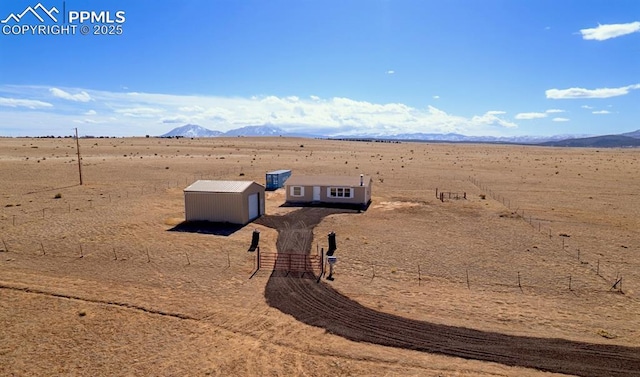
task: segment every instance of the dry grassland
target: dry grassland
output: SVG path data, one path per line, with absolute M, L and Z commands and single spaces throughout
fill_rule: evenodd
M 261 229 L 261 250 L 275 252 L 277 232 L 253 223 L 227 237 L 168 231 L 184 219 L 182 189 L 196 179 L 248 179 L 263 183 L 265 171 L 286 168 L 303 174 L 371 175 L 374 179 L 372 206 L 364 213 L 328 216 L 315 230 L 314 246 L 326 248 L 326 233 L 336 231 L 338 240 L 336 281 L 324 283 L 371 309 L 421 321 L 513 335 L 566 339 L 580 342 L 640 347 L 640 149 L 564 149 L 518 146 L 408 143 L 396 144 L 279 138 L 129 139 L 81 139 L 84 185 L 80 186 L 73 139 L 0 139 L 0 357 L 0 375 L 240 375 L 535 376 L 550 375 L 539 371 L 354 342 L 304 324 L 268 305 L 263 294 L 270 273 L 263 270 L 250 280 L 255 256 L 247 251 L 253 229 Z M 293 209 L 281 206 L 285 194 L 281 190 L 267 194 L 267 214 L 284 214 Z M 436 200 L 435 190 L 468 194 L 466 200 Z

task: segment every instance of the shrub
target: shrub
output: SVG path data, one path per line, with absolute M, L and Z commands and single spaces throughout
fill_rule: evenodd
M 56 195 L 55 193 L 54 199 L 58 199 L 62 198 L 62 194 L 61 193 L 57 193 Z

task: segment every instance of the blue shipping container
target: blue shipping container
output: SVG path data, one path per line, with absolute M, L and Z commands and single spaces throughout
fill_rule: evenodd
M 291 176 L 291 170 L 278 170 L 266 173 L 266 190 L 275 190 L 284 186 L 285 181 Z

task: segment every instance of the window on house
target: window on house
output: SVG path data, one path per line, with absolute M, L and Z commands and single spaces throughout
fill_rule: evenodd
M 352 198 L 353 196 L 353 191 L 351 188 L 339 187 L 330 187 L 328 190 L 328 196 L 332 198 Z
M 304 196 L 304 187 L 300 186 L 292 186 L 291 189 L 291 196 Z

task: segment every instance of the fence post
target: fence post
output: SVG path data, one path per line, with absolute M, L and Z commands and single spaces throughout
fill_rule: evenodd
M 322 247 L 321 252 L 321 271 L 318 277 L 317 282 L 318 284 L 321 280 L 321 279 L 324 275 L 324 250 Z
M 520 276 L 520 272 L 518 271 L 517 275 L 518 279 L 518 286 L 520 289 L 522 293 L 522 289 Z

